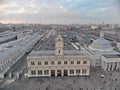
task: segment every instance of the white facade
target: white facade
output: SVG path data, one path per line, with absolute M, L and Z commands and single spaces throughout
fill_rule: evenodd
M 101 57 L 101 66 L 103 70 L 104 68 L 104 71 L 119 70 L 120 70 L 120 55 L 105 55 Z
M 91 58 L 91 66 L 101 66 L 102 69 L 104 69 L 104 71 L 116 70 L 120 69 L 120 53 L 114 50 L 113 49 L 113 48 L 108 41 L 103 38 L 104 35 L 100 35 L 101 37 L 93 42 L 89 47 L 85 47 L 86 50 L 89 54 Z M 119 45 L 118 43 L 118 47 L 119 49 Z

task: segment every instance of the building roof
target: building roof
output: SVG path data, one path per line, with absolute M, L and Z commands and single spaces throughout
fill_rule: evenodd
M 33 51 L 27 56 L 30 57 L 35 57 L 42 56 L 40 57 L 45 56 L 55 56 L 55 51 L 53 50 L 49 50 L 47 51 Z M 86 55 L 83 51 L 69 50 L 64 50 L 64 56 L 86 56 Z
M 93 50 L 89 49 L 91 48 L 85 47 L 87 53 L 88 51 L 89 55 L 96 55 L 94 56 L 98 55 L 97 56 L 107 55 L 111 55 L 120 54 L 120 53 L 114 50 L 110 51 L 103 51 Z
M 101 37 L 97 39 L 88 47 L 92 50 L 101 51 L 112 51 L 113 49 L 109 42 L 110 41 L 108 41 L 105 39 Z
M 0 49 L 0 62 L 2 62 L 8 59 L 10 58 L 8 57 L 11 57 L 15 59 L 19 57 L 17 56 L 22 53 L 21 52 L 25 53 L 28 49 L 29 50 L 30 47 L 31 49 L 32 44 L 33 46 L 37 39 L 38 41 L 41 36 L 40 34 L 38 37 L 38 34 L 35 34 L 33 35 L 30 37 L 31 36 L 27 37 L 29 36 L 25 37 L 22 37 L 24 38 L 13 41 L 3 44 L 1 44 Z
M 103 55 L 104 57 L 109 58 L 120 58 L 120 54 L 115 54 L 111 55 Z
M 22 50 L 21 49 L 20 47 L 11 47 L 13 48 L 9 48 L 0 52 L 0 62 L 1 62 L 7 59 L 8 58 L 10 57 L 8 56 L 13 56 L 15 54 L 20 53 L 18 51 Z

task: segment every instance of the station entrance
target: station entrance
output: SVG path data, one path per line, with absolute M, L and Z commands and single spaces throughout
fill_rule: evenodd
M 68 76 L 68 70 L 64 70 L 63 72 L 63 76 Z
M 51 77 L 55 77 L 55 70 L 51 70 Z
M 57 70 L 57 76 L 62 76 L 62 74 L 61 70 Z

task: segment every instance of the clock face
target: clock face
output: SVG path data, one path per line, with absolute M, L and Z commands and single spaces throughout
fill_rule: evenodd
M 61 43 L 56 43 L 56 47 L 63 47 L 63 44 Z

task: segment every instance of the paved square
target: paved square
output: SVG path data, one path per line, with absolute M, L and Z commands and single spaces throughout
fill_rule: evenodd
M 117 71 L 105 72 L 98 67 L 94 67 L 94 69 L 92 66 L 91 73 L 90 77 L 52 77 L 36 78 L 24 79 L 24 77 L 21 77 L 18 81 L 18 79 L 14 82 L 10 84 L 4 85 L 6 84 L 2 85 L 1 83 L 1 87 L 0 90 L 120 90 L 120 71 Z M 103 79 L 101 76 L 102 73 L 105 77 Z

